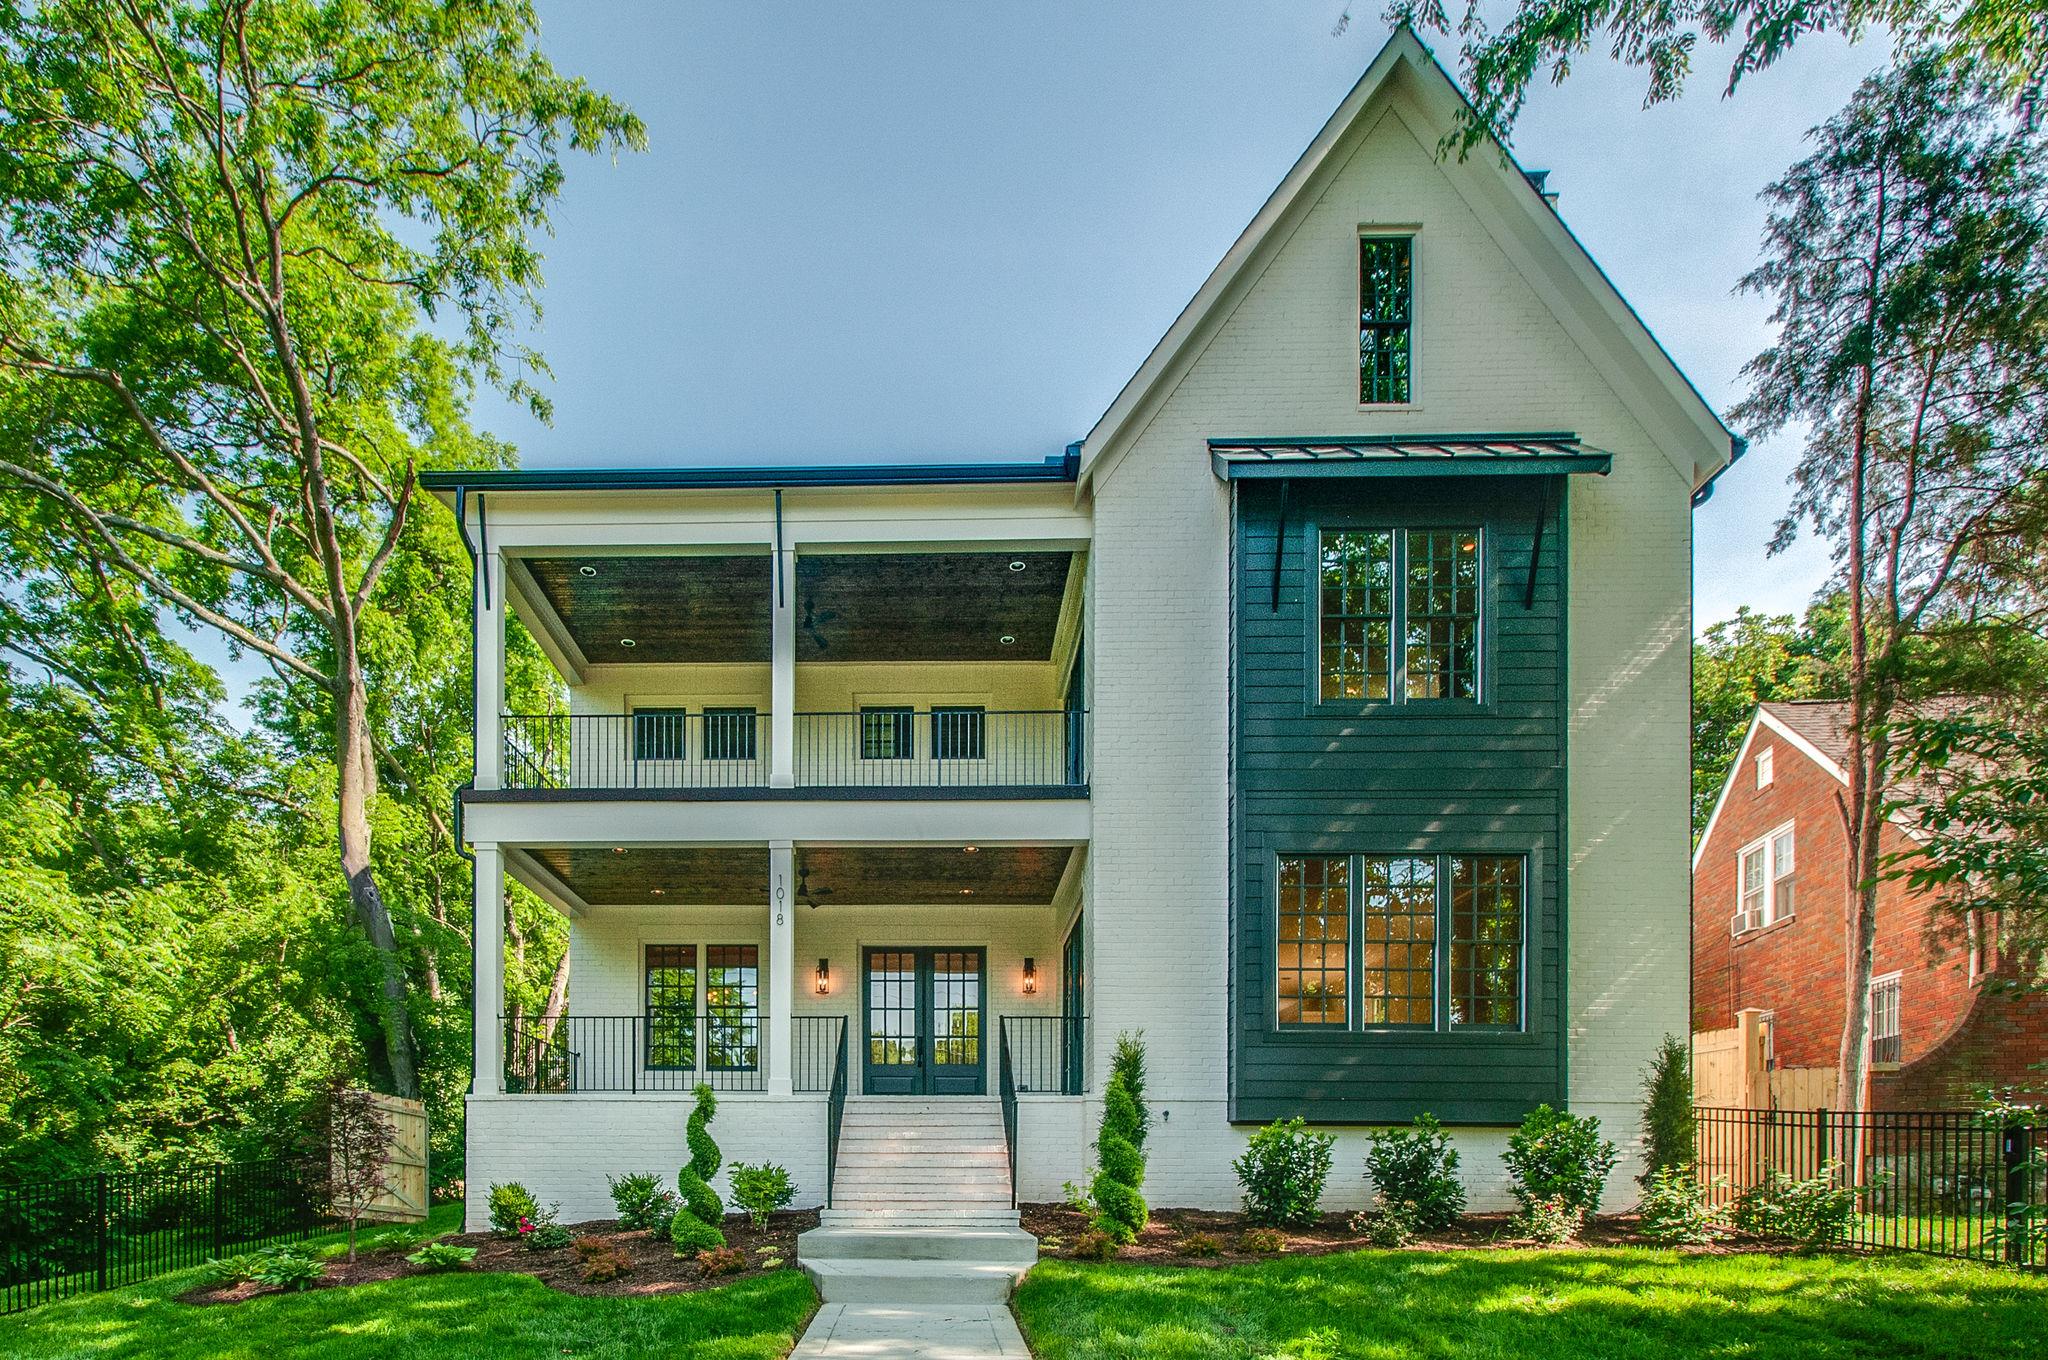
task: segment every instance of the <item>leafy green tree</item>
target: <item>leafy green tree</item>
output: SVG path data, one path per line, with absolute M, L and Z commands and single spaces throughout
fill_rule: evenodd
M 1778 339 L 1746 368 L 1751 390 L 1733 415 L 1754 434 L 1799 426 L 1806 440 L 1778 545 L 1807 527 L 1833 543 L 1844 614 L 1849 880 L 1846 1006 L 1839 1088 L 1856 1109 L 1865 1097 L 1881 827 L 1895 790 L 1891 725 L 1914 696 L 1914 651 L 1931 630 L 1968 623 L 1979 603 L 2004 586 L 2016 513 L 2042 495 L 2041 437 L 2048 420 L 2048 208 L 2038 134 L 2001 119 L 1983 89 L 1945 63 L 1923 57 L 1865 82 L 1845 109 L 1812 135 L 1814 151 L 1770 187 L 1762 260 L 1742 287 L 1773 299 Z
M 560 152 L 638 145 L 643 129 L 625 108 L 555 71 L 536 46 L 537 18 L 527 0 L 120 0 L 53 0 L 0 12 L 0 204 L 10 241 L 0 272 L 0 487 L 38 528 L 98 575 L 139 584 L 146 601 L 264 661 L 328 732 L 335 845 L 355 917 L 379 960 L 380 1028 L 369 1051 L 378 1080 L 402 1095 L 419 1091 L 404 957 L 377 874 L 372 838 L 381 762 L 373 740 L 369 683 L 387 572 L 410 525 L 417 467 L 503 461 L 505 453 L 469 433 L 463 415 L 472 370 L 538 402 L 524 376 L 536 363 L 511 338 L 540 278 L 533 238 L 563 180 Z M 461 323 L 455 341 L 429 327 L 443 313 Z
M 1701 835 L 1757 707 L 1760 703 L 1820 697 L 1836 697 L 1835 662 L 1828 631 L 1813 626 L 1817 611 L 1810 611 L 1805 626 L 1789 615 L 1761 615 L 1744 606 L 1732 618 L 1713 625 L 1694 645 L 1692 708 L 1693 778 L 1692 800 L 1694 837 Z

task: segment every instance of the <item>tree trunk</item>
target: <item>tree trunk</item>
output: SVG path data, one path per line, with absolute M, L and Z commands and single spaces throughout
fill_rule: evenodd
M 395 1096 L 418 1100 L 420 1092 L 407 1005 L 407 981 L 391 917 L 373 875 L 369 803 L 375 789 L 375 770 L 368 727 L 366 691 L 359 667 L 343 664 L 336 697 L 338 824 L 341 859 L 354 913 L 379 956 L 382 971 L 380 1025 L 385 1072 Z
M 570 952 L 565 941 L 562 953 L 556 965 L 547 995 L 541 1020 L 541 1035 L 544 1043 L 552 1043 L 553 1039 L 566 1005 L 566 995 L 570 980 Z

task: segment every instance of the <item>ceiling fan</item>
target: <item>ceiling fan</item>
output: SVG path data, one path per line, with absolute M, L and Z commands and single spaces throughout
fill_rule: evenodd
M 799 879 L 796 895 L 801 903 L 814 910 L 819 906 L 818 898 L 832 895 L 834 889 L 827 887 L 812 891 L 808 885 L 808 868 L 799 868 Z
M 814 602 L 806 598 L 804 605 L 802 625 L 816 647 L 821 652 L 829 650 L 829 645 L 818 625 L 832 623 L 838 619 L 839 611 L 829 609 L 822 611 L 816 610 Z

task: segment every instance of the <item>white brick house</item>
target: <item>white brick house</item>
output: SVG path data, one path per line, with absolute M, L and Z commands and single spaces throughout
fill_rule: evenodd
M 948 1100 L 1014 1103 L 1014 1197 L 1050 1200 L 1087 1169 L 1107 1056 L 1119 1032 L 1144 1032 L 1155 1122 L 1146 1195 L 1156 1206 L 1234 1204 L 1231 1160 L 1256 1125 L 1296 1110 L 1341 1136 L 1327 1207 L 1362 1205 L 1364 1131 L 1428 1108 L 1457 1126 L 1478 1208 L 1498 1204 L 1504 1129 L 1544 1098 L 1633 1134 L 1640 1070 L 1661 1036 L 1687 1027 L 1690 503 L 1740 449 L 1527 179 L 1495 146 L 1439 160 L 1460 96 L 1419 42 L 1403 31 L 1381 54 L 1091 433 L 1042 464 L 441 474 L 428 483 L 460 514 L 477 566 L 477 773 L 463 811 L 477 866 L 476 1062 L 467 1115 L 471 1227 L 490 1182 L 519 1179 L 572 1220 L 609 1214 L 606 1174 L 677 1166 L 691 1086 L 712 1082 L 727 1156 L 787 1164 L 807 1205 L 827 1202 L 838 1101 L 900 1096 L 906 1122 Z M 506 1032 L 499 902 L 510 874 L 570 916 L 572 977 L 567 1017 Z M 530 631 L 570 686 L 568 715 L 506 714 L 501 683 L 508 612 Z

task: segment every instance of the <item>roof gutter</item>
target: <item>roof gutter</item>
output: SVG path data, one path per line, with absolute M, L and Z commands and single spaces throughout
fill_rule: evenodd
M 1694 491 L 1690 501 L 1691 508 L 1697 509 L 1703 506 L 1712 498 L 1715 483 L 1721 475 L 1734 466 L 1748 452 L 1749 442 L 1744 436 L 1730 433 L 1731 448 L 1729 460 Z
M 681 490 L 685 489 L 977 485 L 1075 482 L 1079 468 L 1078 450 L 1071 446 L 1061 454 L 1033 463 L 948 463 L 790 467 L 679 467 L 635 469 L 438 471 L 419 474 L 420 484 L 433 491 L 531 491 L 535 492 Z

